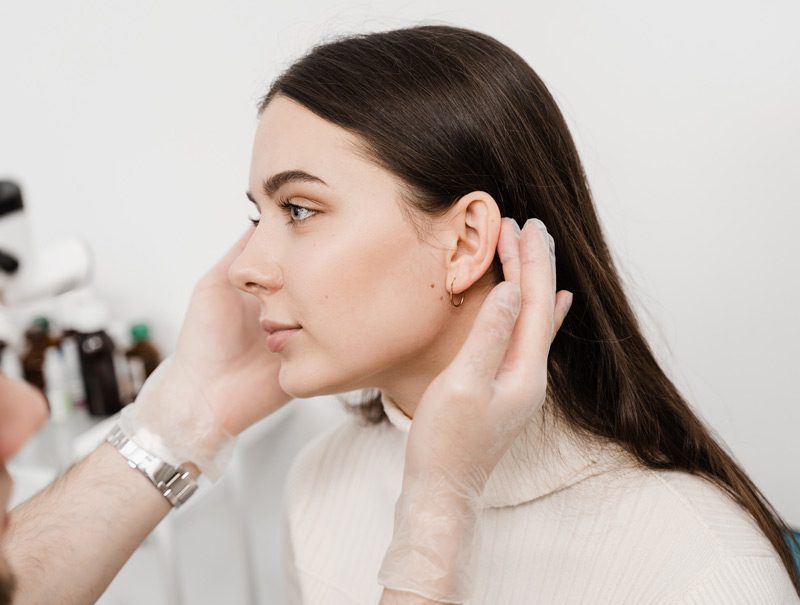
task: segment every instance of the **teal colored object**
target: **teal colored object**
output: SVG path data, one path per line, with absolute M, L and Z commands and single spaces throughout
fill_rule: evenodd
M 787 534 L 787 541 L 793 554 L 796 568 L 800 575 L 800 530 L 794 530 Z
M 45 316 L 37 316 L 31 322 L 33 326 L 40 328 L 46 331 L 49 329 L 49 319 Z
M 134 342 L 138 342 L 149 339 L 149 329 L 147 324 L 139 323 L 135 324 L 131 327 L 131 335 L 134 341 Z

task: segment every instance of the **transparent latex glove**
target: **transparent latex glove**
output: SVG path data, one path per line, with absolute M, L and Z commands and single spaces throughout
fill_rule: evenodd
M 232 452 L 236 437 L 242 431 L 287 403 L 291 398 L 279 387 L 278 378 L 280 366 L 279 356 L 265 348 L 265 335 L 259 324 L 259 305 L 256 298 L 237 289 L 229 280 L 229 267 L 244 248 L 254 230 L 250 227 L 236 243 L 195 285 L 174 354 L 165 360 L 148 379 L 134 402 L 122 409 L 121 428 L 140 445 L 174 464 L 192 462 L 213 481 L 220 476 Z
M 471 559 L 478 547 L 478 499 L 493 469 L 530 418 L 544 404 L 547 382 L 547 360 L 550 347 L 571 305 L 572 294 L 564 289 L 556 294 L 554 241 L 539 220 L 528 220 L 521 232 L 513 219 L 504 218 L 497 247 L 506 278 L 489 293 L 478 312 L 472 330 L 452 363 L 429 385 L 416 408 L 408 438 L 402 492 L 396 504 L 393 539 L 383 561 L 377 581 L 388 589 L 412 593 L 438 602 L 461 603 L 470 595 Z

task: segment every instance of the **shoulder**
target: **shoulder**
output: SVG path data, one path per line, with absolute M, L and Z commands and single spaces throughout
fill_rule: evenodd
M 612 500 L 619 510 L 628 512 L 626 530 L 639 535 L 635 550 L 641 553 L 649 552 L 644 558 L 673 579 L 662 594 L 670 594 L 669 602 L 688 603 L 800 603 L 781 558 L 754 518 L 724 489 L 708 478 L 682 471 L 651 470 L 640 466 L 638 471 L 630 470 L 619 475 L 619 485 L 625 486 Z
M 592 449 L 592 455 L 598 459 L 593 476 L 587 482 L 576 484 L 577 492 L 570 500 L 587 500 L 607 516 L 622 521 L 641 525 L 641 530 L 660 535 L 665 539 L 682 540 L 690 547 L 692 543 L 705 550 L 712 549 L 720 555 L 778 556 L 771 544 L 749 512 L 736 501 L 726 490 L 711 479 L 681 470 L 663 470 L 647 468 L 634 456 L 616 444 L 604 445 Z
M 683 547 L 694 547 L 719 556 L 757 556 L 778 557 L 777 552 L 749 512 L 743 507 L 722 487 L 708 478 L 680 470 L 656 470 L 645 467 L 631 456 L 624 456 L 608 467 L 608 472 L 599 477 L 598 483 L 585 487 L 596 490 L 598 501 L 605 507 L 615 510 L 626 510 L 628 520 L 640 522 L 648 531 L 660 534 L 666 539 L 683 542 Z
M 726 556 L 779 557 L 769 540 L 748 511 L 739 504 L 721 487 L 709 479 L 682 471 L 650 471 L 661 487 L 654 487 L 672 502 L 674 509 L 684 512 L 682 516 L 691 519 L 697 530 L 702 532 L 704 539 L 711 542 Z
M 564 492 L 547 506 L 567 521 L 580 554 L 601 567 L 604 575 L 639 587 L 653 597 L 654 602 L 685 603 L 798 603 L 789 575 L 778 553 L 747 510 L 740 506 L 726 490 L 709 479 L 683 471 L 650 470 L 631 457 L 616 456 L 613 462 L 605 465 L 605 470 L 575 485 L 573 493 Z

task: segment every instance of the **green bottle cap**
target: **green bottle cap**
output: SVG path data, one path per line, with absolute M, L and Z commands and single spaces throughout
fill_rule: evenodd
M 131 328 L 131 335 L 135 343 L 146 340 L 149 338 L 149 329 L 147 324 L 141 323 L 136 323 Z
M 47 317 L 43 316 L 36 316 L 32 321 L 32 325 L 36 327 L 40 328 L 44 330 L 49 330 L 49 321 Z

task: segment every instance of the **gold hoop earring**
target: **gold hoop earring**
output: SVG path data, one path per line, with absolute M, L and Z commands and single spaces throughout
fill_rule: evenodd
M 450 293 L 450 301 L 451 303 L 454 307 L 458 307 L 462 305 L 464 301 L 464 295 L 462 292 L 461 299 L 456 305 L 453 300 L 453 285 L 455 280 L 455 276 L 451 282 Z

